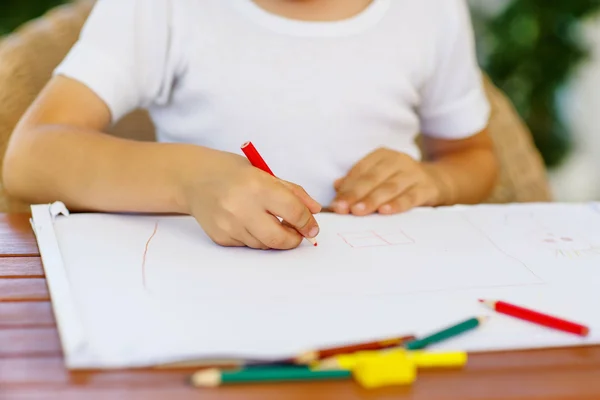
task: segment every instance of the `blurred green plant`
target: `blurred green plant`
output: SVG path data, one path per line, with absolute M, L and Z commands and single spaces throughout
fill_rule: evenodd
M 39 17 L 49 9 L 55 6 L 66 2 L 66 0 L 0 0 L 0 36 L 9 33 L 23 23 L 33 18 Z
M 496 85 L 507 94 L 531 130 L 536 145 L 542 154 L 547 167 L 555 167 L 561 163 L 572 147 L 572 140 L 561 116 L 557 104 L 558 93 L 566 84 L 574 71 L 589 54 L 580 34 L 581 21 L 600 10 L 600 0 L 513 0 L 496 15 L 480 20 L 475 23 L 477 33 L 484 36 L 478 38 L 482 66 Z

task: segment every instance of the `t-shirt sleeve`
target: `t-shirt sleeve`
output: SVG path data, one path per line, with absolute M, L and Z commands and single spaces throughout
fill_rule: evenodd
M 421 131 L 424 135 L 446 139 L 462 139 L 482 131 L 487 125 L 490 112 L 490 106 L 484 91 L 481 71 L 477 62 L 473 29 L 466 0 L 442 0 L 438 2 L 444 10 L 438 10 L 436 28 L 437 32 L 435 48 L 434 64 L 423 88 L 419 110 L 421 125 Z
M 82 83 L 98 95 L 106 104 L 110 110 L 113 123 L 134 109 L 147 107 L 153 103 L 160 103 L 166 101 L 176 71 L 177 57 L 173 44 L 172 17 L 172 0 L 98 0 L 95 5 L 84 26 L 77 41 L 60 65 L 55 69 L 54 74 L 66 76 Z

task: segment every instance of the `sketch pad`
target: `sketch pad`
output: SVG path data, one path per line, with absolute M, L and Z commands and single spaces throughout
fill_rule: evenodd
M 600 314 L 596 312 L 600 299 L 600 214 L 596 204 L 551 204 L 489 205 L 418 209 L 402 215 L 358 217 L 321 214 L 316 216 L 321 228 L 317 248 L 306 242 L 292 251 L 264 251 L 241 248 L 223 248 L 213 243 L 190 216 L 160 216 L 112 214 L 70 214 L 60 204 L 32 206 L 32 224 L 39 246 L 68 367 L 73 369 L 141 367 L 190 360 L 234 358 L 265 359 L 288 356 L 312 348 L 407 334 L 426 334 L 472 316 L 491 315 L 490 321 L 481 328 L 433 347 L 437 349 L 467 350 L 471 352 L 581 345 L 600 342 Z M 504 300 L 587 324 L 592 334 L 583 339 L 490 312 L 477 303 L 479 297 Z

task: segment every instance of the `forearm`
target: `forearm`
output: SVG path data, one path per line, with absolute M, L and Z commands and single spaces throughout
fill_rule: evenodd
M 475 204 L 484 201 L 491 193 L 496 182 L 498 171 L 497 159 L 491 148 L 476 148 L 440 156 L 434 160 L 425 164 L 438 182 L 440 190 L 440 200 L 438 205 Z
M 151 143 L 126 140 L 96 132 L 62 126 L 42 126 L 34 128 L 19 141 L 18 148 L 10 149 L 5 160 L 4 183 L 9 193 L 31 203 L 46 203 L 58 200 L 63 201 L 70 209 L 127 212 L 186 212 L 178 185 L 180 170 L 197 167 L 202 148 L 188 145 Z

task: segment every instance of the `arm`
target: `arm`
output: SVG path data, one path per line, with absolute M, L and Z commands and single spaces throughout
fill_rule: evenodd
M 467 6 L 465 0 L 446 0 L 438 2 L 445 9 L 436 14 L 431 27 L 433 49 L 417 109 L 420 118 L 425 162 L 419 162 L 405 154 L 386 149 L 377 149 L 358 162 L 345 177 L 334 183 L 337 194 L 331 207 L 337 212 L 364 215 L 374 212 L 390 214 L 406 211 L 414 207 L 477 203 L 483 201 L 490 193 L 495 182 L 498 168 L 491 141 L 485 130 L 489 117 L 490 107 L 483 88 L 480 70 L 476 61 L 473 35 Z
M 69 208 L 110 211 L 129 211 L 186 212 L 178 185 L 180 171 L 194 169 L 200 173 L 209 166 L 201 160 L 208 160 L 209 150 L 185 145 L 146 143 L 121 139 L 102 133 L 110 121 L 110 112 L 104 102 L 82 84 L 73 80 L 58 76 L 51 81 L 25 115 L 16 128 L 9 142 L 4 161 L 4 183 L 9 194 L 33 203 L 45 203 L 61 199 Z
M 485 130 L 467 138 L 452 140 L 423 136 L 423 146 L 427 161 L 420 162 L 403 153 L 384 148 L 376 149 L 354 165 L 347 175 L 335 182 L 337 195 L 332 204 L 333 211 L 344 214 L 366 215 L 375 212 L 383 214 L 390 214 L 407 211 L 414 207 L 462 204 L 475 204 L 485 200 L 492 190 L 498 172 L 497 162 L 489 136 Z
M 110 122 L 110 113 L 104 102 L 82 84 L 66 78 L 57 77 L 50 83 L 23 118 L 11 138 L 4 162 L 4 180 L 7 191 L 11 194 L 34 203 L 44 203 L 61 200 L 71 209 L 109 211 L 158 212 L 175 212 L 193 215 L 211 239 L 222 246 L 245 246 L 260 248 L 290 249 L 299 245 L 303 237 L 314 237 L 318 232 L 316 221 L 312 215 L 320 210 L 320 206 L 299 186 L 281 181 L 251 166 L 244 157 L 199 146 L 180 144 L 146 143 L 115 138 L 101 132 Z M 281 224 L 275 216 L 283 218 L 287 224 Z
M 440 195 L 436 205 L 467 204 L 475 204 L 483 201 L 491 194 L 498 175 L 498 161 L 494 152 L 493 145 L 488 133 L 484 130 L 466 139 L 452 140 L 445 140 L 423 135 L 423 143 L 424 155 L 427 160 L 424 164 L 436 181 L 440 191 Z
M 64 201 L 70 208 L 109 211 L 136 211 L 185 212 L 176 183 L 180 171 L 190 168 L 202 169 L 204 164 L 199 164 L 198 159 L 206 159 L 207 149 L 183 145 L 143 143 L 121 139 L 102 133 L 110 124 L 134 109 L 165 102 L 169 98 L 173 80 L 178 76 L 183 55 L 180 37 L 185 26 L 173 26 L 174 1 L 166 0 L 104 0 L 95 4 L 73 47 L 54 72 L 54 76 L 23 117 L 11 137 L 4 162 L 4 182 L 9 193 L 30 202 Z
M 170 17 L 185 12 L 184 3 L 167 0 L 103 0 L 95 5 L 75 45 L 55 72 L 55 76 L 21 120 L 10 141 L 4 163 L 4 182 L 9 193 L 34 203 L 62 200 L 70 208 L 102 211 L 175 212 L 193 215 L 211 239 L 221 245 L 260 248 L 290 249 L 300 244 L 303 237 L 314 237 L 319 231 L 313 215 L 321 207 L 299 186 L 279 180 L 251 166 L 244 156 L 187 144 L 146 143 L 115 138 L 103 133 L 107 126 L 132 110 L 158 104 L 167 106 L 176 79 L 184 74 L 186 23 L 174 24 Z
M 491 140 L 486 130 L 489 119 L 490 107 L 482 82 L 480 69 L 477 62 L 474 34 L 466 0 L 446 0 L 441 3 L 445 9 L 436 16 L 438 29 L 435 38 L 435 50 L 430 73 L 422 92 L 422 101 L 419 108 L 421 118 L 422 146 L 427 167 L 441 189 L 440 203 L 444 205 L 460 203 L 471 204 L 483 201 L 491 194 L 496 178 L 498 166 Z

